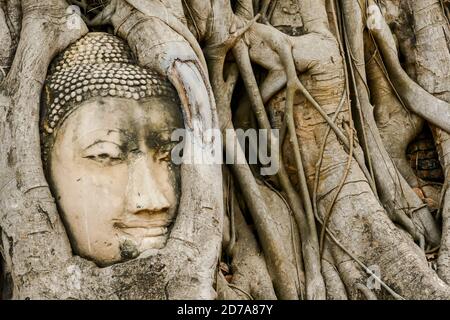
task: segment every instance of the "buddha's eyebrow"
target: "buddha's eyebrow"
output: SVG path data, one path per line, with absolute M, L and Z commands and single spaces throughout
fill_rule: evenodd
M 126 137 L 130 137 L 131 135 L 127 130 L 121 129 L 109 129 L 106 134 L 109 136 L 112 133 L 119 133 L 117 134 L 122 135 Z
M 85 147 L 83 149 L 87 149 L 99 143 L 112 143 L 118 146 L 118 147 L 122 147 L 122 145 L 127 139 L 130 135 L 124 130 L 118 129 L 110 129 L 106 130 L 101 130 L 101 131 L 105 132 L 101 134 L 102 138 L 95 139 L 92 143 Z M 112 137 L 111 136 L 112 132 L 116 134 L 114 138 Z M 116 141 L 119 140 L 119 142 Z M 115 137 L 118 136 L 117 138 Z
M 113 141 L 109 140 L 98 139 L 93 142 L 93 143 L 89 145 L 84 148 L 85 150 L 97 144 L 102 143 L 111 143 L 119 147 L 119 148 L 123 146 Z

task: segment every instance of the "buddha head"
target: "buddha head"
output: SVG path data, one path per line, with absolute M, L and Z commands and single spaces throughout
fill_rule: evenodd
M 164 247 L 176 215 L 180 196 L 180 179 L 179 168 L 171 162 L 170 157 L 172 147 L 171 134 L 175 129 L 184 127 L 176 91 L 166 79 L 157 73 L 137 65 L 128 46 L 120 39 L 107 33 L 89 33 L 56 58 L 50 67 L 42 98 L 41 133 L 43 160 L 47 178 L 71 242 L 74 253 L 95 262 L 101 267 L 135 258 L 143 253 L 158 250 Z

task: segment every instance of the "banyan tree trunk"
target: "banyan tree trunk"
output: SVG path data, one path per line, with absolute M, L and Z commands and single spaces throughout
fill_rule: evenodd
M 2 298 L 99 299 L 213 299 L 217 298 L 344 299 L 450 299 L 450 195 L 447 191 L 450 172 L 450 77 L 449 24 L 439 0 L 387 0 L 383 18 L 375 1 L 340 0 L 260 1 L 247 0 L 187 1 L 124 0 L 101 1 L 106 13 L 83 23 L 77 15 L 68 16 L 66 0 L 0 0 L 0 290 Z M 183 165 L 180 209 L 168 243 L 158 254 L 103 268 L 74 255 L 42 169 L 38 123 L 40 97 L 49 64 L 56 55 L 87 32 L 105 26 L 128 43 L 140 65 L 157 70 L 171 81 L 180 96 L 185 128 L 204 144 L 200 152 L 211 152 L 212 141 L 204 135 L 210 129 L 234 131 L 241 122 L 241 111 L 256 119 L 251 124 L 258 129 L 280 128 L 281 150 L 280 171 L 269 179 L 254 173 L 258 165 L 230 164 L 234 186 L 230 205 L 225 202 L 221 165 Z M 405 151 L 426 123 L 431 127 L 445 176 L 440 209 L 443 228 L 419 196 L 422 183 L 406 160 Z M 224 208 L 228 204 L 234 213 L 234 249 L 224 253 Z M 428 266 L 425 250 L 436 251 L 439 246 L 438 273 Z M 226 278 L 221 272 L 219 261 L 226 254 L 233 256 Z M 375 277 L 383 288 L 376 292 L 367 284 Z M 80 28 L 72 29 L 66 23 L 68 18 L 79 19 Z M 296 89 L 291 119 L 290 98 Z
M 415 45 L 413 49 L 415 60 L 415 74 L 417 82 L 430 93 L 442 100 L 450 102 L 450 55 L 448 38 L 450 35 L 450 30 L 447 18 L 446 18 L 439 1 L 427 1 L 410 1 L 409 5 L 412 17 L 412 27 L 414 31 L 415 41 Z M 442 240 L 439 253 L 438 266 L 438 274 L 445 282 L 450 283 L 450 194 L 448 191 L 448 181 L 450 173 L 450 134 L 435 126 L 431 126 L 440 160 L 444 170 L 445 179 L 441 201 L 442 225 Z
M 348 253 L 357 258 L 367 266 L 376 265 L 379 269 L 383 280 L 398 294 L 405 298 L 434 298 L 449 299 L 450 291 L 428 266 L 425 256 L 409 237 L 398 229 L 387 215 L 388 205 L 385 210 L 375 195 L 357 163 L 353 159 L 348 169 L 346 166 L 349 156 L 335 134 L 331 132 L 328 137 L 322 159 L 317 197 L 319 217 L 323 220 L 331 205 L 331 216 L 328 225 L 330 231 L 347 252 L 345 252 L 331 239 L 327 242 L 333 257 L 335 265 L 350 298 L 357 298 L 360 294 L 356 283 L 365 284 L 368 277 L 355 260 L 349 257 Z M 304 51 L 311 50 L 311 54 L 303 53 L 311 59 L 310 68 L 300 78 L 312 95 L 329 115 L 333 115 L 339 104 L 345 87 L 344 66 L 337 41 L 326 34 L 311 34 L 302 37 L 310 37 L 309 47 L 301 46 Z M 320 147 L 326 134 L 328 126 L 320 115 L 305 98 L 299 95 L 294 108 L 297 137 L 300 143 L 310 190 L 313 190 L 315 170 L 320 156 Z M 351 127 L 347 101 L 336 122 L 340 128 Z M 326 19 L 323 7 L 313 12 L 308 12 L 312 23 Z M 334 202 L 333 198 L 346 171 L 348 172 L 343 186 Z M 282 94 L 271 103 L 279 104 L 278 110 L 284 103 Z M 283 152 L 288 156 L 292 152 L 288 146 Z M 377 183 L 381 194 L 381 183 Z M 381 177 L 389 179 L 390 175 Z M 314 28 L 306 24 L 306 28 Z M 295 167 L 291 161 L 290 167 Z
M 405 58 L 406 70 L 411 78 L 415 80 L 428 92 L 443 101 L 450 102 L 449 90 L 450 86 L 450 57 L 448 39 L 450 32 L 448 21 L 440 1 L 426 1 L 390 1 L 391 7 L 397 9 L 399 13 L 393 14 L 388 9 L 389 21 L 398 26 L 393 30 L 397 38 L 400 51 Z M 440 211 L 442 215 L 442 238 L 438 257 L 438 274 L 448 284 L 450 280 L 450 250 L 449 213 L 450 199 L 447 191 L 448 186 L 450 142 L 448 133 L 437 126 L 430 124 L 441 164 L 444 170 L 444 183 L 442 192 L 440 196 Z M 420 107 L 424 109 L 434 107 L 433 104 L 424 104 Z M 424 100 L 418 100 L 419 104 Z

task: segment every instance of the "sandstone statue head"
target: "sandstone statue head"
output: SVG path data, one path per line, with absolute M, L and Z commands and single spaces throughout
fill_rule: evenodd
M 168 81 L 157 73 L 137 65 L 128 47 L 120 38 L 104 33 L 89 33 L 56 58 L 50 69 L 42 100 L 41 128 L 43 158 L 48 179 L 75 253 L 104 266 L 134 258 L 147 251 L 162 249 L 165 244 L 176 216 L 179 199 L 179 168 L 171 162 L 170 155 L 174 143 L 170 141 L 173 130 L 184 126 L 176 92 Z

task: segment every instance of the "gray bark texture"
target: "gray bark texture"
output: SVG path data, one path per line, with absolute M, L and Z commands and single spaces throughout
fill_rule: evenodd
M 450 299 L 450 98 L 450 6 L 447 1 L 433 0 L 214 0 L 155 0 L 65 1 L 0 0 L 0 299 L 399 299 Z M 185 128 L 203 145 L 194 151 L 211 157 L 215 141 L 206 133 L 215 128 L 236 143 L 237 129 L 279 129 L 279 135 L 269 133 L 269 148 L 279 171 L 270 177 L 259 174 L 263 161 L 260 153 L 257 164 L 246 162 L 223 165 L 189 164 L 181 165 L 181 193 L 178 213 L 166 245 L 155 254 L 101 268 L 90 261 L 75 255 L 43 171 L 39 126 L 41 95 L 51 61 L 71 44 L 93 30 L 113 33 L 127 42 L 140 66 L 154 70 L 168 78 L 179 95 Z M 248 150 L 258 150 L 259 144 L 246 146 L 225 144 L 222 151 L 244 160 Z M 431 147 L 419 150 L 412 165 L 408 152 L 430 128 Z M 432 160 L 443 169 L 431 178 L 418 172 Z M 68 5 L 80 6 L 80 16 L 68 9 Z M 78 28 L 69 27 L 68 18 L 80 23 Z

